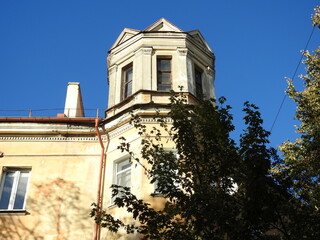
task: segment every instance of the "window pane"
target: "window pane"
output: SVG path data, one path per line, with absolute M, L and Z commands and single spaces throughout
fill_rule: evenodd
M 202 73 L 198 70 L 196 68 L 195 73 L 196 84 L 198 82 L 201 82 L 201 77 Z
M 202 77 L 202 72 L 196 69 L 195 70 L 195 77 L 196 91 L 196 95 L 197 97 L 201 97 L 201 96 L 203 93 L 202 84 L 202 80 L 201 75 Z
M 28 180 L 29 177 L 29 173 L 27 172 L 22 172 L 21 171 L 16 194 L 13 210 L 14 209 L 23 209 L 24 202 L 26 193 Z
M 158 91 L 162 91 L 169 92 L 171 89 L 171 84 L 158 84 Z
M 171 59 L 158 59 L 158 70 L 165 71 L 170 71 L 171 69 Z
M 166 73 L 160 72 L 158 75 L 158 82 L 161 83 L 170 83 L 171 81 L 170 77 L 171 73 Z
M 14 172 L 7 172 L 5 176 L 4 184 L 3 189 L 1 196 L 0 203 L 0 209 L 8 209 L 11 194 L 14 178 Z
M 158 85 L 157 87 L 158 91 L 170 91 L 171 89 L 171 59 L 157 59 L 157 73 L 158 71 L 157 78 Z
M 132 93 L 132 81 L 126 84 L 125 94 L 125 97 L 127 97 L 131 95 Z
M 127 171 L 123 172 L 120 174 L 118 174 L 117 179 L 117 185 L 119 185 L 125 187 L 130 187 L 131 185 L 131 171 L 129 168 Z
M 127 82 L 132 81 L 132 74 L 133 76 L 132 72 L 133 74 L 132 69 L 131 67 L 130 69 L 126 70 L 126 80 L 125 81 Z
M 126 187 L 130 187 L 131 185 L 131 164 L 129 160 L 129 159 L 118 163 L 117 164 L 116 182 L 117 186 L 118 185 Z
M 124 68 L 122 70 L 122 84 L 121 89 L 122 87 L 121 94 L 121 98 L 123 99 L 129 97 L 131 94 L 132 96 L 132 88 L 133 72 L 133 68 L 131 63 Z
M 117 172 L 118 172 L 122 171 L 131 167 L 131 163 L 130 163 L 129 159 L 118 163 L 117 166 Z

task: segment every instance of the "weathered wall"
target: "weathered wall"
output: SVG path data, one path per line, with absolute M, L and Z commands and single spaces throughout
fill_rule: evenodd
M 23 213 L 14 214 L 10 214 L 3 211 L 0 214 L 0 239 L 16 240 L 29 239 L 41 239 L 45 240 L 62 239 L 91 239 L 93 235 L 93 222 L 89 215 L 91 203 L 96 201 L 97 184 L 101 150 L 98 141 L 83 141 L 73 138 L 72 141 L 65 140 L 57 141 L 37 141 L 32 137 L 28 137 L 24 140 L 15 136 L 16 140 L 5 140 L 0 141 L 0 151 L 4 153 L 4 157 L 0 159 L 0 170 L 3 167 L 26 167 L 31 168 L 31 172 L 27 194 L 26 206 L 27 216 Z

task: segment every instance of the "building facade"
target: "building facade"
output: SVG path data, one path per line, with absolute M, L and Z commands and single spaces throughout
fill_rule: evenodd
M 138 132 L 130 123 L 132 114 L 139 115 L 147 128 L 158 127 L 154 117 L 158 112 L 165 117 L 169 110 L 168 104 L 171 90 L 184 92 L 189 104 L 196 104 L 198 98 L 214 98 L 214 54 L 198 30 L 185 32 L 163 18 L 141 31 L 129 29 L 124 29 L 109 51 L 107 61 L 108 71 L 109 97 L 108 108 L 105 112 L 105 118 L 85 118 L 83 108 L 80 87 L 77 83 L 69 83 L 64 114 L 59 114 L 55 117 L 40 117 L 18 118 L 0 117 L 0 168 L 2 168 L 0 191 L 0 239 L 139 239 L 138 235 L 126 236 L 121 233 L 112 234 L 96 225 L 89 216 L 91 202 L 95 202 L 115 216 L 132 221 L 124 209 L 118 209 L 113 205 L 110 189 L 111 183 L 130 187 L 132 192 L 141 198 L 160 208 L 164 199 L 152 196 L 155 187 L 149 183 L 142 167 L 131 164 L 130 155 L 117 149 L 122 141 L 119 137 L 124 137 L 138 157 L 141 146 L 141 137 Z M 164 134 L 163 141 L 166 149 L 174 149 L 174 144 L 166 139 Z

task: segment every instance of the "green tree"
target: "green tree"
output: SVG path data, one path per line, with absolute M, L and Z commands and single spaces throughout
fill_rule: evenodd
M 158 192 L 167 200 L 163 210 L 155 210 L 147 203 L 135 196 L 128 188 L 112 185 L 112 192 L 115 205 L 126 208 L 139 223 L 138 225 L 127 224 L 95 206 L 92 211 L 95 221 L 112 231 L 116 232 L 121 228 L 126 229 L 127 233 L 139 232 L 144 239 L 206 239 L 210 240 L 245 239 L 281 239 L 272 236 L 279 235 L 279 220 L 274 211 L 278 209 L 281 202 L 277 196 L 282 196 L 281 189 L 272 179 L 269 173 L 271 162 L 275 152 L 267 148 L 269 132 L 265 131 L 262 127 L 263 122 L 256 106 L 246 103 L 244 107 L 246 128 L 240 138 L 240 146 L 236 145 L 234 140 L 230 138 L 230 132 L 234 130 L 232 123 L 232 117 L 229 112 L 231 106 L 224 106 L 225 99 L 220 99 L 218 105 L 210 101 L 202 101 L 196 106 L 186 105 L 186 99 L 183 94 L 176 94 L 171 97 L 171 110 L 168 116 L 172 121 L 171 125 L 166 123 L 166 118 L 158 117 L 159 124 L 166 132 L 175 144 L 177 154 L 164 150 L 161 140 L 161 130 L 155 128 L 149 131 L 146 126 L 142 124 L 139 118 L 133 118 L 132 123 L 143 137 L 142 144 L 141 159 L 135 157 L 135 153 L 131 151 L 130 145 L 124 142 L 119 148 L 123 151 L 127 151 L 132 157 L 132 162 L 142 164 L 151 183 L 156 183 Z
M 306 75 L 301 77 L 305 88 L 301 91 L 296 90 L 293 81 L 289 79 L 287 93 L 291 99 L 293 99 L 297 106 L 295 118 L 301 122 L 296 131 L 300 136 L 294 142 L 288 141 L 282 144 L 280 148 L 283 154 L 283 160 L 279 161 L 274 170 L 276 178 L 281 180 L 286 185 L 288 190 L 292 195 L 291 201 L 297 214 L 292 215 L 291 223 L 293 222 L 299 226 L 299 230 L 294 226 L 289 227 L 292 235 L 301 236 L 293 239 L 320 239 L 320 150 L 320 47 L 312 53 L 308 51 L 304 51 L 306 70 Z M 320 8 L 317 7 L 312 18 L 314 26 L 320 28 Z

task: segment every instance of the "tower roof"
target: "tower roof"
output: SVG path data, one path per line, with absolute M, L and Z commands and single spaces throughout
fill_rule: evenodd
M 196 41 L 203 45 L 211 51 L 213 51 L 211 49 L 201 34 L 199 30 L 194 30 L 186 32 L 176 26 L 166 19 L 165 18 L 161 18 L 143 30 L 137 30 L 128 28 L 124 28 L 114 43 L 111 48 L 112 49 L 120 45 L 140 33 L 155 32 L 167 32 L 184 33 L 188 34 L 193 37 Z
M 164 18 L 162 18 L 160 19 L 149 26 L 143 30 L 137 30 L 128 28 L 124 28 L 124 30 L 122 31 L 117 39 L 112 46 L 111 49 L 117 46 L 136 35 L 142 32 L 153 32 L 157 31 L 162 32 L 164 31 L 169 32 L 183 32 L 182 30 Z
M 152 24 L 150 26 L 143 30 L 144 32 L 159 31 L 168 31 L 179 32 L 183 32 L 182 30 L 164 18 L 162 18 Z

